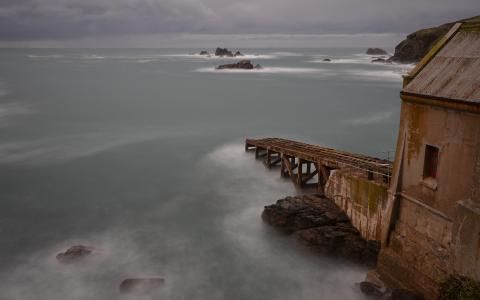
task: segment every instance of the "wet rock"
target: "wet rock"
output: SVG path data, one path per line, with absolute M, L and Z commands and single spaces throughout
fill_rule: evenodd
M 263 220 L 273 226 L 281 229 L 287 233 L 292 233 L 296 231 L 310 228 L 335 224 L 345 222 L 349 222 L 348 216 L 337 206 L 331 200 L 314 195 L 304 195 L 302 196 L 288 197 L 278 200 L 274 205 L 265 206 L 262 216 Z
M 366 54 L 371 55 L 387 55 L 388 53 L 384 49 L 378 48 L 368 48 L 366 52 Z
M 226 48 L 217 48 L 215 52 L 215 56 L 226 57 L 233 57 L 234 55 L 233 53 Z
M 411 291 L 403 289 L 393 289 L 391 292 L 390 296 L 386 299 L 389 300 L 423 300 L 424 298 L 423 296 Z
M 250 60 L 242 60 L 237 63 L 233 64 L 227 64 L 216 67 L 216 69 L 220 70 L 223 69 L 245 69 L 250 70 L 256 68 L 260 65 L 258 65 L 254 67 Z M 261 69 L 261 66 L 260 67 Z
M 57 254 L 56 258 L 59 262 L 67 264 L 69 263 L 73 263 L 81 260 L 88 256 L 93 252 L 93 248 L 91 247 L 81 245 L 77 245 L 71 247 L 64 252 L 62 253 Z
M 385 290 L 381 287 L 380 286 L 370 282 L 366 281 L 359 283 L 361 292 L 367 296 L 372 297 L 378 298 L 382 297 L 385 293 Z
M 326 58 L 321 61 L 325 62 L 331 62 L 331 59 L 327 58 Z
M 245 56 L 239 51 L 235 51 L 237 52 L 233 55 L 236 57 L 241 56 Z
M 379 243 L 374 241 L 367 241 L 361 237 L 360 233 L 351 224 L 346 214 L 332 201 L 319 195 L 302 195 L 278 200 L 276 204 L 265 207 L 262 216 L 264 221 L 288 234 L 293 234 L 302 244 L 315 251 L 320 253 L 343 258 L 353 261 L 371 265 L 375 264 L 379 249 Z
M 254 68 L 257 69 L 263 69 L 263 67 L 259 64 L 257 64 L 257 66 L 256 64 Z
M 205 55 L 206 56 L 210 55 L 209 52 L 204 50 L 205 51 L 201 51 L 200 54 L 201 55 Z
M 165 281 L 163 278 L 157 277 L 152 277 L 150 278 L 129 278 L 122 281 L 119 288 L 122 293 L 147 293 L 155 291 L 162 287 Z

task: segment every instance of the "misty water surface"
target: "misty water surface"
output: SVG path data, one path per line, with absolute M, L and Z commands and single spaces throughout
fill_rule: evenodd
M 214 65 L 231 61 L 187 55 L 201 49 L 129 50 L 2 49 L 0 55 L 0 299 L 122 299 L 117 286 L 126 277 L 161 276 L 167 281 L 157 296 L 166 299 L 360 299 L 354 284 L 364 278 L 366 269 L 306 253 L 291 240 L 262 223 L 260 216 L 263 206 L 296 192 L 290 183 L 279 178 L 278 171 L 269 171 L 243 150 L 245 137 L 284 137 L 384 157 L 382 152 L 394 149 L 398 123 L 400 75 L 408 66 L 371 65 L 361 49 L 242 49 L 254 63 L 260 63 L 265 69 L 252 72 L 214 72 Z M 55 259 L 56 254 L 75 244 L 92 245 L 99 251 L 81 265 L 60 265 Z M 334 58 L 331 63 L 321 62 L 325 57 Z

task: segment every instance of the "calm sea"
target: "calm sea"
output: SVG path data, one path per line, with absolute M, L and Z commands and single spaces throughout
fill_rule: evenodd
M 253 71 L 214 71 L 215 65 L 235 61 L 189 55 L 203 49 L 0 49 L 0 299 L 121 299 L 117 285 L 126 277 L 162 276 L 167 280 L 158 297 L 164 299 L 360 299 L 354 284 L 364 278 L 365 269 L 342 262 L 305 253 L 289 238 L 279 234 L 260 220 L 263 206 L 296 192 L 290 183 L 280 179 L 278 171 L 268 171 L 250 154 L 244 153 L 243 142 L 246 137 L 283 137 L 383 157 L 394 148 L 399 119 L 401 75 L 409 66 L 372 64 L 362 49 L 239 49 L 265 68 Z M 59 265 L 55 259 L 57 253 L 75 244 L 92 245 L 98 250 L 94 256 L 80 265 Z M 333 62 L 321 62 L 328 57 Z

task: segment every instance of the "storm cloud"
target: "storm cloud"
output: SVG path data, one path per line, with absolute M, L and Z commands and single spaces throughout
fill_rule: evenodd
M 141 34 L 169 34 L 173 33 L 204 34 L 326 34 L 383 33 L 405 33 L 422 27 L 431 26 L 471 16 L 480 13 L 480 5 L 478 0 L 345 0 L 218 0 L 1 0 L 0 5 L 0 41 L 19 41 L 49 39 L 54 40 L 65 40 L 89 37 L 105 37 Z

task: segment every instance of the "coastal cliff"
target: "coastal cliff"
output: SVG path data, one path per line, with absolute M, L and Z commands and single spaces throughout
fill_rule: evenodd
M 471 18 L 444 24 L 436 27 L 423 29 L 417 31 L 408 35 L 406 39 L 401 42 L 396 46 L 394 56 L 390 59 L 395 62 L 402 63 L 414 63 L 420 61 L 436 43 L 438 41 L 446 34 L 455 23 L 460 22 L 467 22 L 478 21 L 480 20 L 480 16 L 476 16 Z

